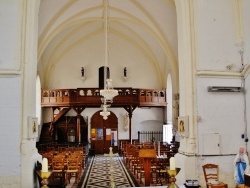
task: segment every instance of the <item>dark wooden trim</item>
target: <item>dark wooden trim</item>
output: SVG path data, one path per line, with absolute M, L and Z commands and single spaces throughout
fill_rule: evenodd
M 74 107 L 78 106 L 87 107 L 99 107 L 102 103 L 100 93 L 100 88 L 78 88 L 76 89 L 64 89 L 44 90 L 42 91 L 41 104 L 42 107 Z M 146 89 L 124 88 L 114 88 L 118 90 L 118 96 L 114 97 L 113 104 L 112 102 L 112 107 L 123 107 L 128 110 L 131 106 L 134 110 L 137 107 L 164 107 L 167 105 L 166 100 L 166 91 L 161 89 Z

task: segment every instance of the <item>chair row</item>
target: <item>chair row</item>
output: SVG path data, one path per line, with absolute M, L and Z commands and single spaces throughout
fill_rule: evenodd
M 69 184 L 72 177 L 75 177 L 75 181 L 77 184 L 80 180 L 83 169 L 84 168 L 82 163 L 83 159 L 82 157 L 76 156 L 71 156 L 67 158 L 65 158 L 61 156 L 57 156 L 52 159 L 51 170 L 53 174 L 57 174 L 59 176 L 65 176 L 65 183 L 66 185 Z
M 137 145 L 131 144 L 126 144 L 128 145 L 124 145 L 124 147 L 123 158 L 126 165 L 134 175 L 136 179 L 141 183 L 139 184 L 143 184 L 144 174 L 145 174 L 144 165 L 144 159 L 140 157 L 139 156 L 139 151 L 143 148 L 138 148 Z M 167 150 L 164 151 L 165 155 L 163 156 L 159 156 L 155 158 L 151 159 L 151 165 L 150 170 L 151 180 L 150 180 L 152 184 L 157 184 L 162 185 L 164 181 L 165 182 L 168 183 L 168 177 L 166 169 L 169 164 L 169 158 L 173 156 L 171 151 L 168 154 Z
M 48 159 L 48 163 L 49 169 L 53 172 L 52 174 L 57 177 L 60 177 L 65 180 L 65 184 L 66 184 L 70 183 L 70 179 L 74 176 L 77 183 L 78 183 L 81 177 L 83 171 L 85 167 L 86 163 L 85 164 L 86 158 L 86 154 L 82 152 L 84 151 L 79 151 L 75 150 L 77 151 L 64 151 L 60 152 L 56 151 L 49 151 L 42 154 L 42 157 Z
M 53 151 L 56 152 L 60 152 L 67 151 L 72 152 L 77 151 L 81 151 L 85 153 L 86 151 L 86 146 L 73 146 L 65 145 L 67 146 L 55 145 L 46 145 L 37 147 L 38 149 L 38 151 L 40 154 Z

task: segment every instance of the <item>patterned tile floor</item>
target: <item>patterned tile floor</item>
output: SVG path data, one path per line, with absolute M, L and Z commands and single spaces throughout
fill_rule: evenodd
M 137 182 L 134 180 L 133 176 L 130 176 L 130 175 L 120 158 L 121 157 L 115 156 L 113 156 L 112 159 L 108 156 L 100 155 L 96 155 L 96 156 L 89 159 L 89 165 L 87 169 L 86 167 L 87 170 L 83 176 L 83 181 L 79 183 L 82 185 L 77 187 L 80 188 L 91 188 L 100 187 L 98 188 L 104 187 L 106 188 L 110 186 L 110 182 L 114 182 L 116 186 L 117 187 L 121 188 L 126 187 L 134 187 L 138 186 Z M 113 181 L 110 180 L 110 177 L 112 173 L 113 175 Z

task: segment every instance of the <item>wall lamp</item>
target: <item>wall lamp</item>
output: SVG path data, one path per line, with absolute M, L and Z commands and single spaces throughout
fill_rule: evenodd
M 124 67 L 123 71 L 123 75 L 125 80 L 128 78 L 127 73 L 127 67 Z
M 81 76 L 82 80 L 85 80 L 85 74 L 84 67 L 81 67 Z

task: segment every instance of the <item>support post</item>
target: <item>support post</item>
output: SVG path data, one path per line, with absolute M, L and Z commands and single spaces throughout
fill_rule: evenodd
M 77 127 L 76 136 L 76 140 L 79 144 L 81 141 L 81 128 L 80 119 L 81 115 L 79 114 L 77 114 Z

